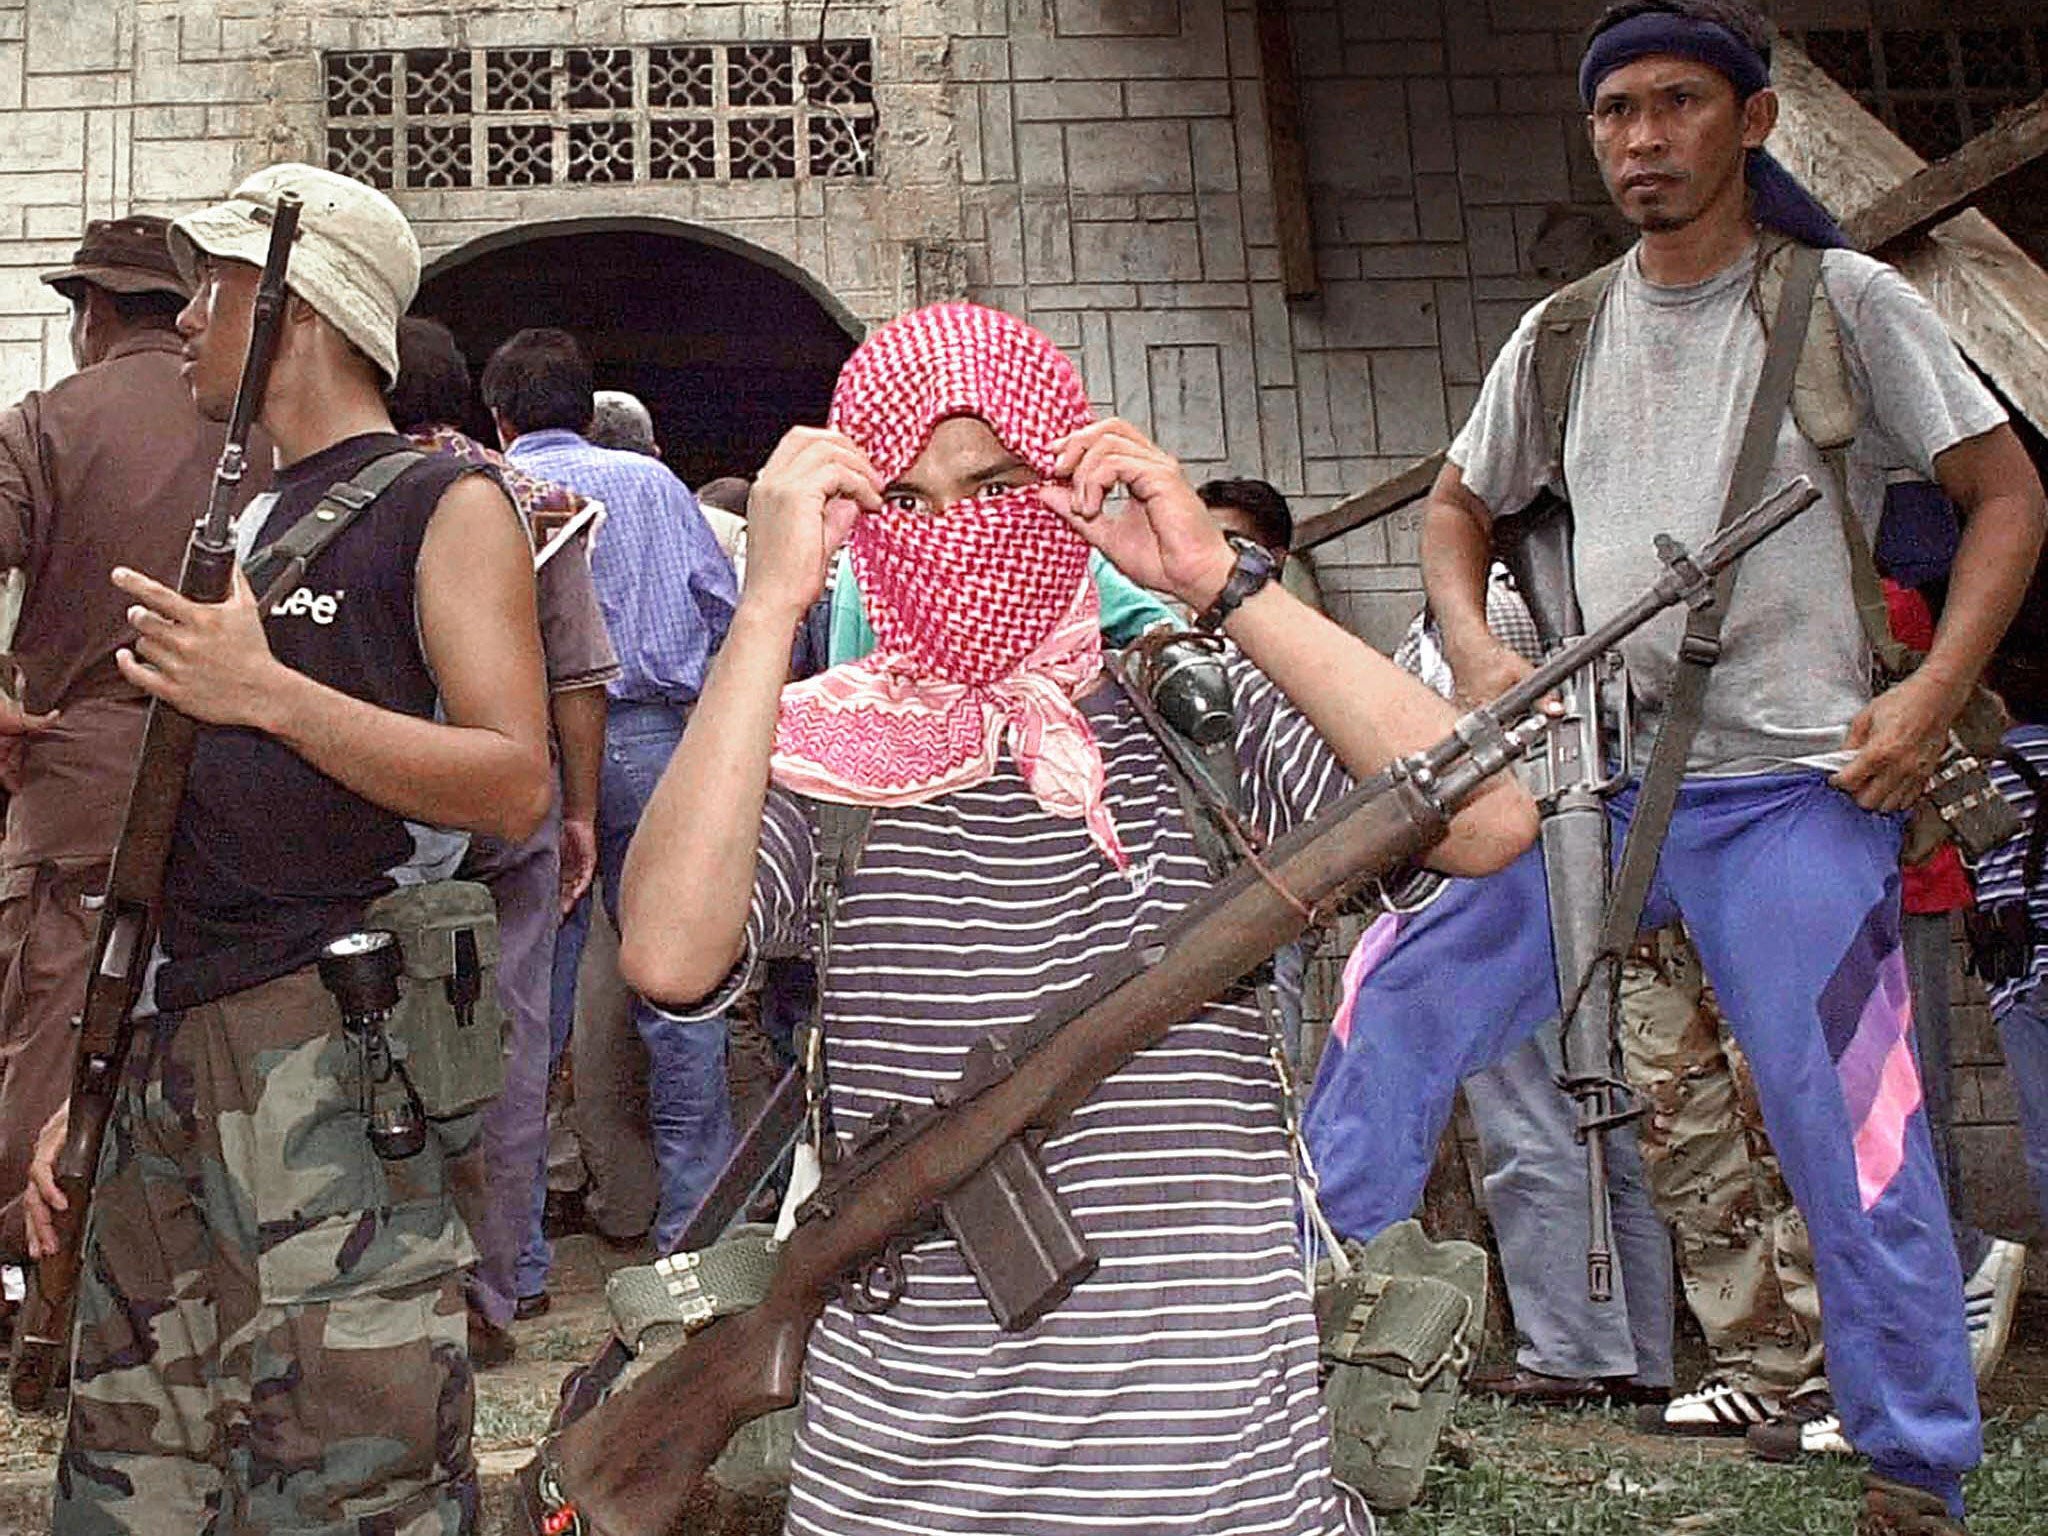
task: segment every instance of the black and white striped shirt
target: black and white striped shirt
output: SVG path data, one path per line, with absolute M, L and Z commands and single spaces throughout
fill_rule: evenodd
M 2007 763 L 1995 756 L 1987 764 L 1994 784 L 2020 815 L 2024 827 L 2021 834 L 1996 848 L 1977 863 L 1974 870 L 1976 902 L 1981 909 L 2023 899 L 2038 932 L 2048 933 L 2048 886 L 2027 887 L 2024 872 L 2028 841 L 2039 816 L 2047 812 L 2023 778 Z M 2005 733 L 2004 750 L 2017 754 L 2040 775 L 2048 776 L 2048 728 L 2024 724 Z M 2000 1010 L 2048 976 L 2048 945 L 2035 945 L 2025 974 L 1989 987 L 1993 1010 Z
M 886 1532 L 1018 1533 L 1074 1531 L 1338 1536 L 1370 1529 L 1362 1504 L 1330 1478 L 1313 1324 L 1297 1241 L 1288 1146 L 1263 1023 L 1246 1001 L 1209 1007 L 1107 1080 L 1043 1146 L 1045 1167 L 1102 1259 L 1097 1272 L 1031 1330 L 1002 1334 L 950 1238 L 935 1235 L 910 1252 L 903 1300 L 879 1317 L 830 1307 L 811 1337 L 787 1528 L 804 1536 Z M 877 810 L 862 860 L 843 896 L 824 988 L 829 1089 L 836 1130 L 852 1135 L 887 1104 L 924 1105 L 990 1027 L 1023 1022 L 1084 983 L 1096 965 L 1170 919 L 1210 885 L 1159 748 L 1112 684 L 1082 703 L 1105 758 L 1109 804 L 1131 865 L 1119 873 L 1090 842 L 1084 824 L 1045 813 L 1008 761 L 988 783 L 916 806 Z M 1275 836 L 1329 804 L 1349 786 L 1335 755 L 1260 673 L 1233 656 L 1241 764 L 1254 820 Z M 808 950 L 815 836 L 798 802 L 774 791 L 767 807 L 748 941 L 754 954 Z

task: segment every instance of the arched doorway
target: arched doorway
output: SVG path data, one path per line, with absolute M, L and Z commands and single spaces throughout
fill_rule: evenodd
M 856 324 L 788 265 L 701 231 L 664 221 L 611 219 L 516 227 L 465 245 L 427 268 L 413 310 L 449 324 L 478 374 L 493 349 L 522 327 L 557 326 L 574 334 L 592 360 L 597 387 L 628 389 L 649 404 L 666 461 L 693 487 L 722 474 L 753 474 L 789 425 L 822 424 L 836 373 L 858 338 Z

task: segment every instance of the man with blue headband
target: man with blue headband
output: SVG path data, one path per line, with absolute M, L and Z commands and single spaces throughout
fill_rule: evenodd
M 1595 24 L 1579 74 L 1591 145 L 1608 190 L 1641 239 L 1596 290 L 1564 378 L 1546 366 L 1559 316 L 1532 309 L 1498 358 L 1430 500 L 1422 546 L 1424 577 L 1460 693 L 1490 699 L 1529 668 L 1486 630 L 1484 595 L 1496 519 L 1514 519 L 1544 490 L 1570 495 L 1578 596 L 1589 625 L 1605 619 L 1653 572 L 1652 537 L 1667 531 L 1697 549 L 1718 523 L 1748 437 L 1767 492 L 1803 473 L 1826 501 L 1744 559 L 1705 689 L 1644 915 L 1646 928 L 1682 915 L 1756 1078 L 1770 1135 L 1814 1240 L 1827 1363 L 1843 1434 L 1872 1464 L 1859 1536 L 1950 1536 L 1962 1530 L 1961 1476 L 1981 1454 L 1958 1262 L 1927 1133 L 1899 938 L 1900 815 L 1920 796 L 1977 675 L 2016 609 L 2039 550 L 2044 511 L 2040 483 L 2000 409 L 1913 289 L 1890 268 L 1847 250 L 1829 217 L 1763 149 L 1777 117 L 1765 23 L 1738 0 L 1625 0 Z M 1377 1187 L 1390 1207 L 1419 1193 L 1437 1106 L 1447 1110 L 1456 1074 L 1498 1059 L 1558 1010 L 1540 859 L 1532 854 L 1421 923 L 1458 925 L 1471 953 L 1516 954 L 1518 963 L 1489 966 L 1483 1001 L 1403 963 L 1405 944 L 1356 974 L 1348 1050 L 1382 1079 L 1371 1090 L 1417 1127 L 1352 1150 L 1312 1141 L 1325 1183 Z M 1919 670 L 1873 699 L 1869 646 L 1856 603 L 1848 530 L 1871 536 L 1889 478 L 1936 480 L 1967 520 L 1936 642 Z M 1807 347 L 1825 358 L 1830 325 L 1843 379 L 1840 438 L 1817 445 L 1800 405 L 1747 431 L 1780 291 L 1811 247 L 1823 247 L 1816 304 Z M 1679 615 L 1625 643 L 1638 703 L 1635 762 L 1640 772 L 1681 672 Z M 1348 1233 L 1406 1213 L 1406 1206 L 1339 1222 Z M 1393 1036 L 1415 1037 L 1435 1027 L 1429 1051 L 1387 1049 Z M 1637 802 L 1633 785 L 1613 801 L 1618 835 Z

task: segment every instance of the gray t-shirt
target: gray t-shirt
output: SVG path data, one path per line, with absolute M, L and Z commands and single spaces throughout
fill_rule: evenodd
M 1589 623 L 1598 623 L 1645 589 L 1658 571 L 1653 537 L 1666 531 L 1696 550 L 1710 539 L 1720 515 L 1767 343 L 1752 294 L 1755 248 L 1731 267 L 1699 284 L 1666 288 L 1648 282 L 1631 252 L 1596 315 L 1570 401 L 1562 468 L 1551 462 L 1535 384 L 1534 341 L 1539 306 L 1526 315 L 1488 375 L 1471 417 L 1449 451 L 1467 486 L 1497 516 L 1514 515 L 1544 487 L 1569 491 L 1574 510 L 1578 592 Z M 1805 474 L 1825 498 L 1744 558 L 1687 770 L 1696 776 L 1842 767 L 1846 728 L 1869 699 L 1869 653 L 1855 607 L 1833 476 L 1787 412 L 1766 491 Z M 2005 421 L 2005 414 L 1960 357 L 1937 316 L 1894 269 L 1857 253 L 1829 251 L 1821 278 L 1837 319 L 1860 423 L 1849 461 L 1850 496 L 1865 531 L 1873 534 L 1888 478 L 1932 479 L 1936 455 Z M 1685 615 L 1678 609 L 1641 628 L 1624 646 L 1638 700 L 1636 761 L 1644 763 L 1672 679 Z

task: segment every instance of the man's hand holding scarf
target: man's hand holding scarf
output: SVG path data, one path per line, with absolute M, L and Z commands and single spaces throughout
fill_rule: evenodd
M 1077 531 L 1138 585 L 1174 596 L 1199 613 L 1220 593 L 1233 568 L 1234 554 L 1177 461 L 1128 422 L 1113 417 L 1081 428 L 1056 443 L 1055 481 L 1042 488 L 1045 503 L 1061 513 Z M 1122 503 L 1113 502 L 1111 493 L 1120 486 L 1130 494 Z
M 834 554 L 845 542 L 862 510 L 879 510 L 884 480 L 864 452 L 849 438 L 834 430 L 795 427 L 786 434 L 758 475 L 748 501 L 748 562 L 742 601 L 763 604 L 772 612 L 801 618 L 824 592 Z

